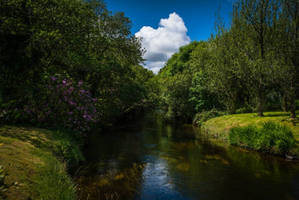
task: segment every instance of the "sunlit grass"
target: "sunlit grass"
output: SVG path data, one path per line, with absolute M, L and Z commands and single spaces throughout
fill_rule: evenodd
M 66 158 L 70 158 L 80 154 L 80 152 L 75 152 L 79 149 L 74 143 L 70 143 L 66 136 L 57 136 L 58 132 L 41 129 L 9 126 L 4 126 L 0 128 L 0 163 L 6 175 L 5 182 L 6 192 L 1 195 L 5 195 L 7 199 L 41 199 L 45 200 L 60 199 L 75 199 L 76 195 L 75 191 L 75 187 L 65 167 Z M 71 158 L 76 160 L 78 158 Z
M 296 113 L 298 117 L 294 120 L 290 119 L 289 113 L 283 112 L 264 112 L 265 117 L 260 117 L 255 113 L 238 114 L 221 116 L 222 117 L 217 117 L 209 120 L 203 124 L 202 129 L 207 133 L 227 141 L 228 137 L 229 130 L 234 127 L 243 127 L 251 125 L 255 125 L 260 128 L 264 123 L 269 121 L 281 124 L 289 127 L 293 134 L 296 141 L 296 146 L 294 150 L 298 156 L 299 150 L 299 109 Z

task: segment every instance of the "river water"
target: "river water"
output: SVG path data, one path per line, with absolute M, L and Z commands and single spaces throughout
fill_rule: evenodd
M 182 126 L 178 127 L 164 124 L 157 118 L 149 116 L 119 131 L 108 131 L 102 135 L 96 134 L 90 139 L 85 152 L 87 163 L 78 173 L 79 199 L 106 199 L 177 200 L 250 200 L 299 200 L 299 163 L 287 161 L 281 158 L 265 155 L 259 153 L 243 150 L 236 147 L 226 147 L 212 143 L 190 126 Z M 194 134 L 200 137 L 194 140 Z

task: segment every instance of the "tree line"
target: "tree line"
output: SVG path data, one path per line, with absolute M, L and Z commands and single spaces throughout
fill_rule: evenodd
M 213 109 L 224 110 L 229 113 L 256 111 L 259 116 L 263 116 L 264 111 L 268 109 L 282 109 L 290 112 L 292 118 L 296 118 L 296 99 L 299 95 L 299 0 L 238 0 L 233 7 L 232 20 L 229 27 L 225 26 L 220 17 L 217 21 L 215 32 L 208 41 L 194 42 L 181 48 L 179 52 L 173 55 L 155 78 L 159 82 L 160 106 L 165 111 L 168 118 L 190 121 L 196 113 Z
M 150 71 L 139 65 L 143 62 L 142 56 L 144 52 L 139 39 L 130 32 L 131 22 L 122 12 L 113 13 L 108 10 L 104 2 L 100 0 L 0 0 L 0 118 L 2 123 L 29 123 L 42 126 L 61 127 L 86 132 L 94 126 L 109 126 L 118 121 L 122 121 L 131 116 L 137 111 L 150 107 L 164 110 L 166 118 L 191 121 L 196 114 L 212 110 L 224 110 L 230 113 L 249 112 L 256 111 L 261 117 L 266 109 L 282 109 L 290 112 L 292 118 L 296 118 L 296 99 L 299 95 L 299 0 L 238 0 L 233 7 L 232 20 L 229 27 L 224 25 L 220 18 L 216 24 L 216 30 L 208 41 L 194 42 L 180 48 L 180 51 L 172 56 L 156 76 Z
M 130 32 L 131 22 L 122 12 L 113 13 L 108 10 L 104 2 L 100 0 L 0 0 L 0 116 L 2 122 L 26 123 L 30 122 L 35 125 L 60 126 L 64 128 L 73 128 L 79 130 L 89 130 L 90 123 L 84 123 L 88 121 L 104 126 L 109 125 L 142 108 L 147 106 L 147 91 L 149 87 L 145 84 L 154 74 L 150 71 L 145 69 L 139 65 L 142 61 L 143 50 L 139 40 Z

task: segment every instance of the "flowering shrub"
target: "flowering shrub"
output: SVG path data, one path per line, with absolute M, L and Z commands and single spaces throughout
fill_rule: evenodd
M 70 78 L 60 75 L 53 76 L 46 76 L 45 81 L 39 88 L 38 94 L 34 96 L 24 108 L 24 112 L 31 117 L 31 122 L 38 123 L 50 126 L 59 127 L 75 130 L 81 132 L 85 132 L 90 130 L 93 124 L 97 122 L 99 118 L 99 114 L 96 108 L 97 100 L 96 98 L 92 98 L 87 86 L 83 81 L 76 82 Z

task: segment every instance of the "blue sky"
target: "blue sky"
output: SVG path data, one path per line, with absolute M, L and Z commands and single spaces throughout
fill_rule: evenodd
M 232 5 L 234 0 L 105 0 L 106 3 L 109 10 L 113 12 L 122 11 L 132 22 L 132 33 L 137 35 L 145 39 L 143 45 L 147 52 L 144 57 L 147 61 L 144 66 L 156 72 L 162 67 L 170 56 L 178 50 L 179 46 L 185 45 L 194 40 L 207 40 L 214 30 L 216 15 L 217 12 L 220 8 L 220 14 L 225 22 L 229 23 L 231 17 Z M 164 18 L 164 22 L 160 21 Z M 177 34 L 173 32 L 178 31 Z

